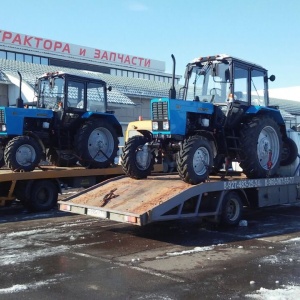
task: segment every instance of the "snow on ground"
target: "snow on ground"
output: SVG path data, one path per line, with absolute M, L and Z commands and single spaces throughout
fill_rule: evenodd
M 280 288 L 273 290 L 262 288 L 250 294 L 245 295 L 245 297 L 249 299 L 268 300 L 298 300 L 300 296 L 300 286 L 291 285 L 289 286 L 283 286 Z

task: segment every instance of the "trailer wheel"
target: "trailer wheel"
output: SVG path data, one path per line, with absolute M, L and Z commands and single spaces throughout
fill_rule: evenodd
M 205 181 L 208 177 L 212 167 L 213 161 L 213 153 L 211 145 L 207 139 L 203 137 L 199 136 L 191 136 L 183 142 L 177 155 L 177 169 L 179 174 L 183 181 L 194 185 Z
M 114 160 L 117 155 L 119 142 L 116 131 L 109 123 L 104 120 L 94 120 L 87 120 L 79 129 L 75 137 L 75 151 L 78 156 L 80 160 L 81 165 L 92 168 L 105 168 L 114 163 Z
M 281 166 L 286 166 L 292 164 L 296 159 L 298 155 L 298 148 L 295 142 L 290 138 L 286 138 L 283 142 L 283 147 L 282 151 L 281 162 L 280 161 Z
M 47 180 L 40 180 L 33 184 L 31 188 L 30 197 L 26 203 L 27 204 L 29 209 L 36 212 L 40 212 L 49 210 L 53 208 L 54 208 L 57 203 L 58 195 L 58 190 L 57 186 L 53 181 Z
M 121 158 L 121 162 L 123 170 L 126 175 L 136 179 L 143 179 L 150 175 L 154 165 L 154 158 L 153 151 L 148 148 L 146 149 L 142 147 L 149 141 L 146 137 L 142 136 L 134 136 L 130 138 L 125 144 Z
M 240 165 L 244 172 L 248 178 L 265 178 L 269 176 L 275 176 L 280 164 L 282 149 L 282 137 L 277 123 L 271 118 L 267 116 L 260 116 L 258 117 L 253 117 L 249 122 L 244 124 L 241 130 L 240 149 L 241 161 Z M 269 162 L 271 156 L 271 167 L 268 166 Z
M 234 226 L 239 224 L 240 218 L 241 220 L 243 206 L 242 201 L 238 193 L 234 192 L 235 191 L 231 191 L 227 193 L 223 199 L 222 204 L 221 219 L 221 223 L 228 225 Z
M 20 172 L 24 171 L 26 172 L 33 171 L 38 165 L 41 159 L 42 155 L 42 151 L 41 147 L 37 141 L 33 138 L 28 136 L 17 136 L 8 142 L 5 148 L 4 155 L 4 159 L 7 166 L 12 170 L 16 172 Z

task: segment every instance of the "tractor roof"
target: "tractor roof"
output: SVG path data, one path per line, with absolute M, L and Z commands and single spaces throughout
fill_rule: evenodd
M 194 59 L 190 64 L 194 64 L 200 62 L 200 63 L 205 62 L 229 61 L 228 62 L 234 61 L 249 65 L 254 66 L 258 68 L 266 70 L 262 66 L 245 60 L 235 57 L 225 54 L 219 54 L 217 55 L 210 56 L 204 57 L 199 57 Z

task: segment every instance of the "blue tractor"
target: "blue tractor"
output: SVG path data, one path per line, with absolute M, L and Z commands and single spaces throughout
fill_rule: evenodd
M 78 76 L 71 74 L 59 72 L 45 74 L 36 80 L 35 90 L 37 99 L 32 103 L 23 103 L 21 96 L 21 86 L 22 78 L 20 72 L 20 96 L 17 100 L 16 106 L 8 107 L 0 107 L 0 167 L 6 164 L 8 168 L 17 172 L 34 170 L 39 164 L 41 160 L 47 159 L 57 166 L 67 167 L 79 163 L 86 168 L 105 168 L 114 163 L 114 159 L 117 155 L 119 141 L 118 137 L 123 136 L 121 126 L 112 112 L 107 111 L 107 91 L 112 89 L 103 81 L 95 78 Z
M 151 132 L 141 130 L 142 136 L 136 136 L 129 139 L 125 145 L 122 156 L 122 164 L 124 172 L 129 176 L 137 179 L 146 178 L 151 172 L 155 160 L 160 155 L 165 158 L 175 157 L 178 172 L 183 181 L 192 184 L 198 184 L 205 181 L 212 172 L 218 172 L 225 163 L 237 161 L 248 178 L 260 178 L 275 176 L 280 165 L 289 164 L 297 157 L 291 155 L 292 141 L 287 137 L 285 123 L 278 107 L 269 106 L 268 89 L 268 82 L 275 79 L 274 75 L 268 77 L 267 70 L 260 66 L 243 60 L 226 55 L 220 55 L 198 58 L 187 65 L 185 75 L 185 85 L 179 90 L 180 96 L 176 100 L 176 91 L 174 86 L 175 60 L 173 54 L 173 82 L 170 92 L 169 98 L 157 98 L 151 100 L 151 112 L 152 128 Z

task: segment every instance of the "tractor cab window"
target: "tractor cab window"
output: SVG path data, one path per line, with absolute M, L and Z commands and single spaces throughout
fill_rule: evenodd
M 67 87 L 68 89 L 68 97 L 67 102 L 65 105 L 66 107 L 71 108 L 79 108 L 83 109 L 84 107 L 84 82 L 75 81 L 71 80 L 73 81 L 68 81 Z
M 38 96 L 37 107 L 55 110 L 59 108 L 61 104 L 64 100 L 64 82 L 63 78 L 59 77 L 46 77 L 48 78 L 43 78 L 39 80 L 38 85 Z
M 235 65 L 234 68 L 234 100 L 242 101 L 244 102 L 248 102 L 248 69 L 240 66 L 239 65 Z
M 186 100 L 191 100 L 204 102 L 217 103 L 226 103 L 229 91 L 230 82 L 229 69 L 229 65 L 222 63 L 210 63 L 198 64 L 194 65 L 191 69 L 187 76 L 185 85 L 187 88 L 185 95 Z
M 105 91 L 106 93 L 105 87 L 103 84 L 99 83 L 94 83 L 92 82 L 87 84 L 87 109 L 88 111 L 101 112 L 105 112 L 106 110 Z
M 267 106 L 267 90 L 265 81 L 266 75 L 266 73 L 260 70 L 252 69 L 251 72 L 251 104 L 254 105 L 263 106 Z

